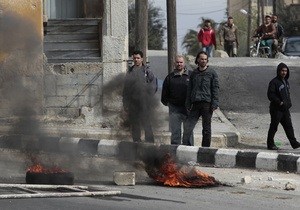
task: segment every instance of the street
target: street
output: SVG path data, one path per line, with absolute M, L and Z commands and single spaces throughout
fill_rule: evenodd
M 298 201 L 300 194 L 300 183 L 299 174 L 284 172 L 276 172 L 262 171 L 234 168 L 221 168 L 200 166 L 196 163 L 191 163 L 189 167 L 193 167 L 213 177 L 222 184 L 212 187 L 189 188 L 165 186 L 149 178 L 144 169 L 143 165 L 138 162 L 129 162 L 115 159 L 96 156 L 87 156 L 69 157 L 63 154 L 53 154 L 41 153 L 39 158 L 45 157 L 56 162 L 61 162 L 63 167 L 70 169 L 75 175 L 75 185 L 89 186 L 100 189 L 104 191 L 121 191 L 121 195 L 111 196 L 85 197 L 30 198 L 18 199 L 1 199 L 0 202 L 1 209 L 7 210 L 14 209 L 28 209 L 32 210 L 39 209 L 108 209 L 191 209 L 199 208 L 204 209 L 281 209 L 285 208 L 294 209 L 299 209 Z M 23 152 L 1 149 L 0 164 L 1 171 L 0 183 L 25 183 L 26 162 Z M 117 186 L 113 181 L 113 173 L 116 171 L 135 171 L 136 179 L 134 186 Z M 294 188 L 290 190 L 286 189 L 286 183 L 291 183 Z M 4 189 L 0 189 L 1 194 L 6 193 Z M 242 182 L 243 178 L 247 183 Z
M 60 198 L 18 199 L 12 199 L 0 200 L 0 205 L 2 210 L 15 209 L 29 209 L 33 210 L 38 209 L 72 209 L 76 210 L 85 209 L 177 209 L 231 209 L 235 210 L 246 209 L 269 209 L 299 209 L 299 203 L 300 189 L 297 189 L 288 191 L 284 189 L 285 183 L 290 182 L 299 186 L 299 175 L 273 172 L 261 172 L 238 169 L 225 169 L 200 167 L 203 172 L 209 173 L 227 184 L 229 186 L 221 186 L 202 188 L 188 188 L 164 186 L 153 181 L 146 177 L 138 177 L 138 181 L 135 186 L 116 186 L 114 183 L 107 181 L 100 184 L 94 183 L 93 184 L 105 190 L 120 190 L 122 195 L 114 196 L 86 197 Z M 252 180 L 249 184 L 242 184 L 240 179 L 246 176 L 250 176 Z M 86 185 L 91 185 L 91 182 L 87 182 Z
M 0 203 L 1 209 L 79 209 L 192 209 L 287 209 L 299 209 L 300 183 L 298 174 L 288 172 L 275 172 L 251 170 L 236 168 L 220 168 L 200 166 L 195 163 L 195 167 L 205 173 L 209 174 L 224 184 L 215 187 L 193 188 L 163 186 L 148 177 L 141 164 L 117 160 L 113 158 L 104 158 L 100 156 L 68 155 L 55 153 L 51 154 L 42 152 L 38 155 L 54 162 L 60 162 L 64 168 L 68 169 L 75 174 L 75 185 L 95 186 L 104 190 L 120 190 L 122 195 L 112 196 L 88 197 L 54 198 L 1 199 Z M 212 59 L 211 66 L 216 69 L 220 80 L 220 108 L 229 119 L 241 133 L 242 140 L 238 147 L 245 147 L 249 149 L 265 149 L 265 142 L 269 119 L 268 109 L 269 103 L 266 96 L 268 82 L 276 75 L 276 67 L 280 61 L 273 59 L 268 60 L 253 58 L 237 58 L 235 59 Z M 26 170 L 29 163 L 24 152 L 2 149 L 0 153 L 0 164 L 1 172 L 0 179 L 2 183 L 24 183 Z M 300 67 L 291 67 L 290 83 L 293 106 L 291 110 L 296 136 L 300 139 L 300 104 L 299 89 Z M 117 186 L 113 181 L 113 175 L 114 171 L 134 171 L 136 175 L 136 186 Z M 291 149 L 286 139 L 283 131 L 279 129 L 278 136 L 283 148 Z M 290 190 L 285 189 L 288 182 L 294 187 Z M 163 79 L 167 72 L 161 72 L 159 78 Z M 247 184 L 241 181 L 247 177 Z M 293 153 L 294 150 L 287 150 Z M 0 194 L 4 191 L 0 189 Z

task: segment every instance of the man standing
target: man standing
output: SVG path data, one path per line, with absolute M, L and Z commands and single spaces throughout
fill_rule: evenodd
M 132 137 L 134 142 L 141 142 L 141 127 L 143 127 L 145 134 L 145 141 L 153 143 L 154 141 L 154 137 L 151 124 L 151 117 L 153 113 L 154 103 L 154 99 L 153 97 L 154 93 L 152 84 L 151 84 L 154 79 L 154 74 L 150 70 L 149 66 L 145 65 L 143 62 L 143 52 L 139 51 L 133 51 L 133 59 L 134 65 L 130 67 L 126 75 L 125 80 L 123 92 L 123 104 L 124 110 L 128 113 L 129 121 L 132 131 Z
M 277 52 L 279 51 L 278 49 L 279 43 L 280 45 L 282 44 L 282 40 L 284 35 L 284 30 L 282 26 L 282 25 L 277 22 L 278 21 L 278 17 L 277 15 L 273 15 L 272 18 L 272 23 L 275 25 L 276 31 L 274 42 L 274 48 L 276 49 L 273 49 Z
M 227 53 L 229 57 L 237 57 L 237 50 L 239 46 L 238 35 L 238 29 L 236 25 L 234 25 L 232 17 L 228 17 L 227 23 L 223 25 L 223 26 L 220 31 L 220 45 L 223 46 L 224 44 L 224 49 Z
M 192 71 L 188 71 L 185 67 L 184 56 L 178 55 L 175 59 L 175 68 L 173 72 L 167 75 L 164 81 L 162 90 L 161 99 L 162 104 L 169 107 L 169 125 L 171 133 L 171 144 L 175 144 L 177 145 L 181 144 L 181 130 L 182 124 L 184 125 L 186 121 L 187 115 L 187 111 L 185 107 L 186 94 L 189 81 L 189 77 Z M 194 145 L 193 133 L 192 133 L 189 140 L 189 144 Z
M 198 34 L 198 39 L 199 41 L 202 45 L 202 50 L 207 53 L 209 57 L 213 57 L 213 46 L 215 47 L 215 51 L 217 49 L 216 42 L 216 38 L 214 29 L 211 26 L 211 21 L 209 20 L 205 20 L 204 25 L 204 27 L 200 29 L 200 30 Z
M 211 120 L 214 109 L 215 111 L 218 107 L 219 101 L 219 85 L 218 76 L 214 69 L 208 66 L 208 58 L 207 53 L 201 51 L 196 55 L 195 63 L 199 66 L 191 73 L 190 80 L 187 91 L 186 106 L 189 113 L 184 129 L 183 140 L 183 144 L 192 146 L 189 141 L 189 138 L 200 116 L 202 116 L 202 133 L 203 137 L 202 142 L 202 147 L 210 147 L 211 141 Z
M 268 133 L 267 142 L 267 148 L 270 150 L 277 150 L 280 148 L 275 145 L 274 141 L 274 137 L 277 131 L 279 123 L 283 126 L 284 130 L 289 141 L 293 149 L 300 148 L 300 143 L 296 140 L 289 110 L 292 105 L 290 97 L 290 93 L 289 90 L 290 88 L 288 80 L 290 72 L 286 64 L 280 63 L 277 68 L 277 76 L 270 81 L 267 93 L 268 98 L 270 101 L 270 109 L 271 121 Z
M 265 17 L 265 23 L 261 25 L 255 30 L 254 35 L 255 36 L 261 36 L 262 39 L 270 49 L 270 57 L 272 57 L 273 48 L 274 40 L 276 32 L 276 30 L 275 26 L 271 21 L 271 16 L 267 15 Z

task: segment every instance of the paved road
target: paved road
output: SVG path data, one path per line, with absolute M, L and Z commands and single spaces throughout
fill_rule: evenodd
M 113 190 L 121 191 L 121 195 L 115 196 L 59 198 L 48 198 L 8 199 L 0 200 L 1 209 L 5 210 L 16 209 L 16 210 L 27 209 L 33 210 L 38 209 L 72 209 L 76 210 L 87 209 L 181 209 L 229 209 L 233 210 L 248 209 L 289 209 L 293 210 L 299 209 L 300 183 L 298 174 L 288 173 L 253 171 L 255 170 L 217 168 L 194 166 L 199 170 L 209 175 L 214 177 L 220 182 L 224 184 L 215 187 L 197 188 L 172 187 L 164 186 L 150 179 L 140 164 L 120 161 L 110 159 L 91 157 L 73 157 L 73 161 L 63 155 L 56 154 L 50 155 L 40 154 L 43 156 L 54 161 L 59 158 L 65 161 L 72 170 L 75 175 L 75 184 L 97 187 L 103 190 Z M 24 183 L 24 179 L 27 161 L 24 160 L 24 153 L 1 150 L 0 166 L 2 170 L 0 177 L 1 181 L 9 181 L 15 183 Z M 118 186 L 113 183 L 113 171 L 134 171 L 136 174 L 136 186 Z M 285 190 L 285 185 L 289 182 L 297 187 L 293 190 Z M 250 177 L 251 181 L 247 184 L 243 184 L 241 180 L 246 177 Z M 2 178 L 6 174 L 10 174 L 10 176 Z M 4 192 L 0 189 L 0 194 Z

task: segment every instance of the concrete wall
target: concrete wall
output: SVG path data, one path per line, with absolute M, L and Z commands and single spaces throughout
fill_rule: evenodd
M 42 25 L 42 0 L 0 0 L 0 73 L 0 92 L 1 96 L 0 107 L 0 117 L 8 117 L 14 115 L 21 115 L 25 112 L 34 111 L 32 112 L 40 113 L 42 109 L 43 87 L 43 64 Z

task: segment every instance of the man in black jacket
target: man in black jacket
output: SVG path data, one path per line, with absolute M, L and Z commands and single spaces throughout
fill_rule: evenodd
M 277 76 L 270 81 L 267 94 L 268 98 L 270 101 L 270 109 L 271 121 L 268 133 L 267 142 L 267 148 L 270 150 L 277 150 L 280 148 L 275 145 L 274 141 L 274 137 L 277 131 L 279 123 L 283 126 L 284 130 L 289 141 L 293 149 L 300 148 L 300 143 L 296 140 L 289 110 L 292 105 L 290 97 L 290 93 L 289 90 L 290 88 L 288 80 L 290 72 L 288 67 L 285 63 L 280 63 L 277 68 Z
M 202 147 L 210 147 L 211 141 L 211 120 L 214 110 L 218 109 L 219 99 L 219 85 L 218 76 L 214 69 L 208 66 L 208 58 L 207 53 L 201 51 L 196 55 L 195 63 L 199 66 L 191 73 L 190 80 L 187 91 L 186 107 L 189 112 L 186 124 L 184 127 L 183 144 L 193 146 L 188 141 L 191 134 L 201 115 L 202 119 Z
M 167 75 L 164 81 L 162 90 L 161 99 L 162 104 L 169 107 L 169 126 L 171 133 L 171 144 L 175 144 L 177 145 L 181 144 L 181 130 L 182 124 L 184 125 L 186 121 L 187 115 L 187 111 L 185 107 L 186 94 L 189 81 L 189 77 L 191 72 L 185 68 L 185 64 L 184 57 L 178 54 L 175 59 L 175 67 L 174 71 Z M 194 144 L 193 134 L 192 133 L 189 140 L 190 144 Z

